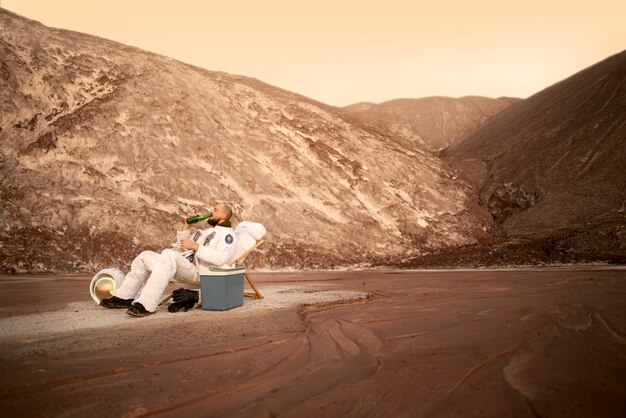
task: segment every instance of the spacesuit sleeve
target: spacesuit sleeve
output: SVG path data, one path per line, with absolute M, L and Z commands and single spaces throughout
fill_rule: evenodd
M 181 240 L 184 239 L 190 239 L 191 235 L 191 231 L 189 230 L 181 230 L 176 232 L 176 245 L 180 245 Z
M 200 246 L 196 252 L 196 258 L 206 263 L 216 265 L 223 265 L 228 259 L 231 251 L 233 251 L 233 238 L 232 234 L 216 234 L 210 241 L 208 244 Z

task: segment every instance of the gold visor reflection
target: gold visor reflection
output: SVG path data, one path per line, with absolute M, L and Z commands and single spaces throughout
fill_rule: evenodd
M 94 293 L 99 300 L 105 299 L 110 297 L 110 291 L 115 289 L 115 282 L 113 278 L 109 277 L 103 277 L 97 281 L 94 287 Z

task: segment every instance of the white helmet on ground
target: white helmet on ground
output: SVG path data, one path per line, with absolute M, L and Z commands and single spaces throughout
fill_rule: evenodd
M 121 270 L 114 268 L 108 268 L 100 271 L 93 277 L 89 288 L 92 299 L 98 304 L 99 304 L 101 300 L 110 297 L 110 291 L 120 287 L 126 275 Z

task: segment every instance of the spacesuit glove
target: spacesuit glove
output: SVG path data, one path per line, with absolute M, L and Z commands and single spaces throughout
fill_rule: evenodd
M 174 303 L 189 301 L 193 301 L 194 304 L 199 301 L 199 292 L 192 290 L 181 288 L 180 289 L 174 290 L 172 294 L 172 298 Z
M 168 306 L 168 311 L 172 313 L 179 312 L 181 309 L 186 312 L 187 311 L 195 306 L 195 302 L 191 301 L 192 300 L 186 300 L 188 301 L 176 302 L 173 303 Z

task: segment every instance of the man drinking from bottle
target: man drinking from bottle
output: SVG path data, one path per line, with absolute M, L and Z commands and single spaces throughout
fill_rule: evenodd
M 182 231 L 177 231 L 177 241 L 175 249 L 166 249 L 159 253 L 152 251 L 143 251 L 131 262 L 131 269 L 119 288 L 111 291 L 112 298 L 104 299 L 99 303 L 106 308 L 127 308 L 127 314 L 138 317 L 146 316 L 155 312 L 165 289 L 170 281 L 199 285 L 201 279 L 196 265 L 223 265 L 235 249 L 235 237 L 230 221 L 232 210 L 227 204 L 220 203 L 211 210 L 207 228 L 197 230 L 192 236 L 189 222 L 195 221 L 189 217 Z M 198 292 L 181 289 L 174 292 L 174 303 L 168 306 L 170 313 L 192 308 L 198 300 Z

